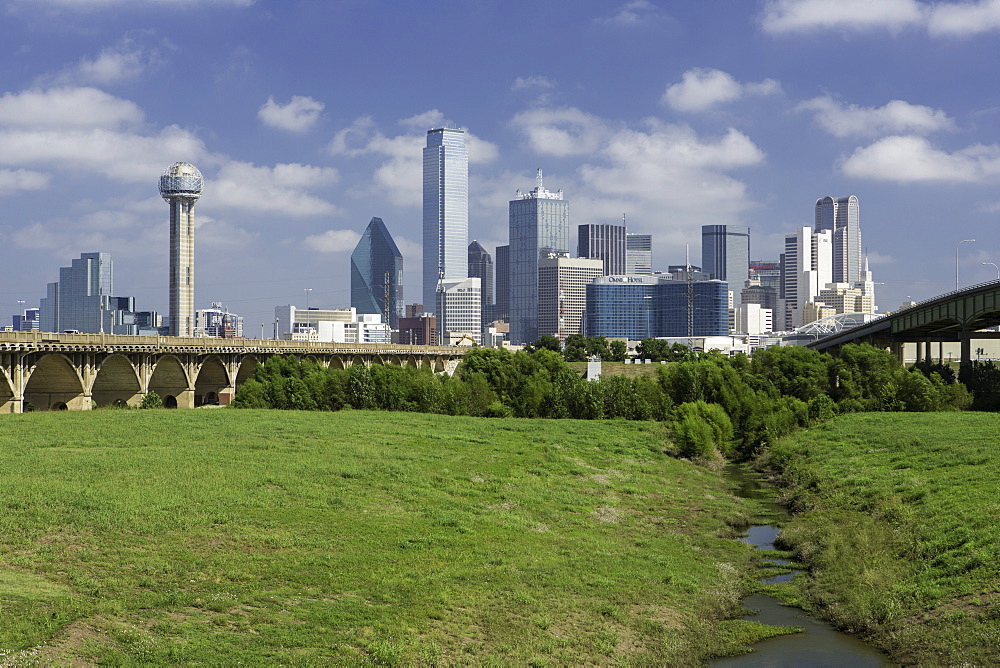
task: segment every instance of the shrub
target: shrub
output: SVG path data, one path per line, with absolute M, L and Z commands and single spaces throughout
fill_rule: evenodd
M 163 405 L 161 397 L 154 391 L 150 391 L 144 395 L 139 407 L 142 409 L 162 408 Z

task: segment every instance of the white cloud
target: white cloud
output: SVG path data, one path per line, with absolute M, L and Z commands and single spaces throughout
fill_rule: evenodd
M 549 188 L 560 188 L 569 193 L 575 223 L 620 221 L 623 212 L 627 213 L 630 230 L 657 234 L 657 248 L 667 252 L 683 252 L 682 239 L 696 236 L 701 224 L 737 222 L 740 213 L 754 206 L 744 183 L 725 173 L 730 170 L 754 166 L 764 162 L 765 155 L 748 137 L 733 129 L 716 138 L 700 137 L 691 127 L 649 119 L 639 129 L 629 128 L 574 109 L 552 110 L 557 118 L 586 119 L 587 162 L 578 169 L 575 175 L 548 175 L 545 182 Z M 513 124 L 520 129 L 535 152 L 557 158 L 564 157 L 572 144 L 571 137 L 540 133 L 537 126 L 522 121 L 532 117 L 539 118 L 543 110 L 534 110 L 518 115 Z
M 705 111 L 716 105 L 736 101 L 747 95 L 768 95 L 780 92 L 780 83 L 770 78 L 757 83 L 740 84 L 731 74 L 715 69 L 695 68 L 684 73 L 681 82 L 668 87 L 661 98 L 662 103 L 677 111 L 690 112 Z
M 0 170 L 0 196 L 12 194 L 19 191 L 32 190 L 40 190 L 48 187 L 51 179 L 50 175 L 38 172 L 21 169 L 16 170 Z
M 46 5 L 53 7 L 85 11 L 123 6 L 131 9 L 145 7 L 159 7 L 168 6 L 172 8 L 179 7 L 229 6 L 248 7 L 254 4 L 255 0 L 15 0 L 18 4 L 31 5 Z
M 974 145 L 952 153 L 936 148 L 925 138 L 914 136 L 891 136 L 877 141 L 869 146 L 859 148 L 842 162 L 841 169 L 846 175 L 858 178 L 906 183 L 919 182 L 954 182 L 981 183 L 996 182 L 1000 177 L 1000 145 Z
M 95 88 L 87 87 L 59 87 L 46 90 L 33 89 L 17 93 L 7 93 L 0 97 L 0 125 L 39 128 L 110 128 L 141 123 L 144 117 L 142 110 L 133 102 L 115 97 Z
M 798 105 L 797 109 L 801 110 L 814 111 L 817 123 L 828 132 L 836 137 L 865 136 L 873 137 L 883 135 L 908 133 L 924 135 L 937 131 L 951 129 L 954 124 L 944 111 L 921 105 L 915 105 L 899 100 L 894 100 L 881 107 L 860 107 L 856 105 L 846 106 L 829 97 L 818 97 Z
M 420 130 L 426 130 L 444 127 L 455 127 L 455 125 L 446 119 L 443 113 L 437 109 L 433 109 L 406 119 L 400 120 L 398 124 Z
M 325 107 L 323 103 L 306 96 L 293 96 L 289 102 L 283 105 L 275 102 L 273 98 L 269 96 L 268 101 L 258 110 L 258 117 L 265 125 L 294 132 L 304 132 L 312 128 L 316 123 Z
M 104 86 L 138 78 L 151 68 L 162 64 L 165 60 L 161 52 L 165 49 L 173 49 L 172 45 L 165 40 L 158 46 L 150 47 L 141 43 L 151 35 L 153 31 L 132 31 L 127 34 L 114 46 L 105 48 L 94 58 L 83 58 L 74 65 L 51 77 L 43 77 L 39 81 L 51 85 L 71 85 L 90 84 Z
M 895 32 L 908 27 L 923 28 L 933 37 L 962 37 L 1000 30 L 1000 0 L 964 0 L 956 2 L 921 2 L 914 0 L 770 0 L 765 6 L 760 19 L 764 31 L 773 34 L 797 33 L 819 30 L 836 30 L 854 32 L 876 29 L 885 29 Z
M 511 87 L 514 91 L 530 89 L 551 89 L 556 85 L 545 76 L 535 75 L 527 77 L 517 77 Z
M 520 112 L 510 123 L 525 135 L 529 148 L 538 153 L 560 157 L 591 154 L 597 150 L 608 136 L 609 129 L 602 119 L 575 108 L 539 108 Z
M 277 164 L 272 168 L 239 161 L 229 161 L 221 167 L 216 177 L 205 185 L 206 199 L 212 208 L 235 209 L 257 213 L 280 214 L 293 217 L 327 216 L 336 214 L 340 211 L 335 205 L 307 192 L 311 189 L 334 184 L 339 180 L 339 173 L 336 169 L 297 164 Z
M 170 126 L 153 135 L 140 135 L 101 129 L 80 129 L 0 130 L 0 163 L 19 165 L 32 164 L 49 166 L 59 169 L 93 173 L 121 182 L 154 182 L 166 167 L 180 159 L 198 164 L 209 160 L 209 155 L 202 142 L 191 133 L 175 126 Z
M 353 230 L 327 230 L 321 234 L 308 236 L 302 243 L 307 250 L 323 253 L 335 253 L 349 251 L 353 251 L 362 235 Z
M 940 3 L 933 5 L 930 10 L 928 18 L 928 30 L 931 35 L 938 36 L 954 36 L 959 37 L 993 31 L 1000 29 L 1000 0 L 980 0 L 976 2 Z
M 328 147 L 330 154 L 356 157 L 370 155 L 383 157 L 383 162 L 375 170 L 370 190 L 384 196 L 394 205 L 406 207 L 420 206 L 422 199 L 422 152 L 426 142 L 426 130 L 447 125 L 447 121 L 439 110 L 432 110 L 403 120 L 398 124 L 421 132 L 417 134 L 406 134 L 388 137 L 379 130 L 371 117 L 367 116 L 356 119 L 352 125 L 337 132 Z M 485 164 L 495 161 L 500 153 L 496 145 L 465 130 L 465 139 L 470 165 Z
M 611 16 L 599 19 L 599 22 L 609 24 L 623 26 L 631 26 L 640 24 L 658 18 L 662 15 L 658 7 L 648 0 L 632 0 L 620 6 L 615 14 Z
M 824 29 L 835 29 L 855 31 L 882 28 L 894 30 L 921 24 L 924 19 L 921 4 L 915 0 L 770 0 L 764 7 L 761 23 L 765 31 L 774 34 L 792 33 Z

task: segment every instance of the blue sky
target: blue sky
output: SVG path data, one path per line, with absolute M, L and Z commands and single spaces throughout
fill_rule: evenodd
M 777 259 L 784 234 L 811 222 L 817 197 L 854 194 L 860 198 L 863 241 L 878 283 L 880 310 L 893 310 L 904 298 L 925 299 L 954 288 L 956 246 L 961 239 L 960 281 L 967 285 L 996 278 L 1000 244 L 993 232 L 1000 217 L 1000 73 L 997 65 L 1000 1 L 840 0 L 778 0 L 759 2 L 569 1 L 197 0 L 5 0 L 0 18 L 0 314 L 36 304 L 61 267 L 83 252 L 112 252 L 117 294 L 136 296 L 139 308 L 167 311 L 167 207 L 156 190 L 158 175 L 175 160 L 196 163 L 207 179 L 197 210 L 196 301 L 199 309 L 217 300 L 246 318 L 247 334 L 256 334 L 278 304 L 292 303 L 328 307 L 349 306 L 349 254 L 372 216 L 383 218 L 404 255 L 406 301 L 420 300 L 420 155 L 426 130 L 446 124 L 467 128 L 470 139 L 470 235 L 490 250 L 506 242 L 507 204 L 516 189 L 530 189 L 540 166 L 548 188 L 565 191 L 573 224 L 617 222 L 625 212 L 631 231 L 654 234 L 654 270 L 683 261 L 686 243 L 699 259 L 701 224 L 749 224 L 753 258 Z

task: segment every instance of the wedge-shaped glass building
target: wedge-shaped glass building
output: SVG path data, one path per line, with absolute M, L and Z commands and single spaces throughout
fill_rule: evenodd
M 403 258 L 389 232 L 381 218 L 373 217 L 351 256 L 351 305 L 359 313 L 383 315 L 383 321 L 387 321 L 392 328 L 396 328 L 403 303 Z

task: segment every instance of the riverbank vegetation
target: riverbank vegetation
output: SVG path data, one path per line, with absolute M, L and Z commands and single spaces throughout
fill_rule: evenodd
M 996 665 L 1000 660 L 1000 526 L 996 522 L 1000 509 L 996 487 L 1000 469 L 996 448 L 1000 438 L 1000 415 L 979 413 L 922 414 L 902 413 L 869 413 L 843 416 L 785 439 L 772 448 L 762 463 L 779 473 L 789 504 L 800 513 L 781 533 L 781 539 L 808 568 L 809 576 L 796 579 L 796 603 L 848 630 L 861 633 L 904 665 Z
M 751 513 L 748 504 L 729 495 L 720 476 L 667 454 L 665 425 L 653 422 L 502 419 L 348 410 L 338 412 L 109 410 L 5 416 L 0 434 L 0 663 L 15 665 L 257 664 L 516 665 L 576 664 L 691 665 L 780 631 L 749 622 L 722 620 L 736 612 L 754 556 L 746 545 L 730 539 Z
M 938 373 L 904 369 L 889 352 L 866 345 L 848 345 L 839 359 L 800 347 L 773 348 L 758 351 L 752 360 L 742 355 L 730 359 L 717 353 L 688 353 L 684 360 L 657 366 L 655 374 L 635 376 L 610 375 L 593 382 L 581 378 L 558 353 L 543 347 L 515 353 L 492 349 L 470 349 L 453 377 L 437 375 L 426 369 L 377 365 L 334 369 L 289 357 L 272 357 L 237 391 L 234 407 L 316 410 L 367 409 L 494 417 L 654 420 L 666 423 L 682 446 L 680 455 L 712 462 L 724 455 L 746 459 L 791 430 L 843 413 L 862 411 L 930 411 L 963 409 L 972 401 L 962 384 L 944 381 Z M 702 406 L 698 402 L 720 406 L 722 415 Z

